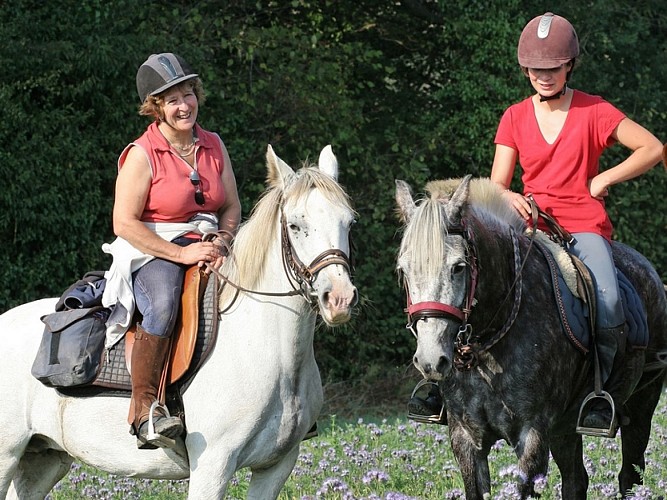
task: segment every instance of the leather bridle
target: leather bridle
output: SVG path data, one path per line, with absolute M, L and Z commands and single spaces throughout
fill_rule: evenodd
M 275 292 L 252 290 L 235 283 L 208 264 L 207 267 L 219 277 L 223 283 L 232 286 L 236 291 L 231 301 L 220 314 L 229 310 L 237 298 L 240 292 L 263 296 L 282 297 L 301 295 L 311 306 L 316 305 L 316 298 L 313 288 L 313 284 L 321 270 L 331 265 L 342 265 L 351 275 L 352 266 L 351 259 L 341 249 L 329 249 L 316 256 L 308 266 L 303 263 L 294 250 L 289 234 L 285 217 L 281 210 L 281 250 L 283 267 L 292 287 L 292 290 L 281 292 Z M 232 248 L 227 246 L 229 257 L 233 258 Z M 351 240 L 349 247 L 351 252 L 352 247 Z
M 312 304 L 314 292 L 312 286 L 319 272 L 323 269 L 331 265 L 342 265 L 351 275 L 351 262 L 349 257 L 340 249 L 328 249 L 316 256 L 310 264 L 306 266 L 294 251 L 294 248 L 290 238 L 285 217 L 281 213 L 281 240 L 283 264 L 286 273 L 295 291 L 299 292 L 306 300 Z M 351 251 L 351 243 L 349 246 Z M 294 284 L 298 284 L 298 288 Z
M 449 229 L 448 234 L 453 235 L 459 235 L 463 237 L 466 249 L 466 260 L 469 271 L 465 299 L 463 307 L 459 307 L 434 301 L 426 301 L 415 303 L 411 302 L 410 294 L 406 282 L 408 323 L 406 326 L 416 337 L 416 329 L 414 326 L 416 322 L 422 319 L 435 318 L 453 318 L 459 321 L 462 325 L 466 325 L 474 303 L 478 272 L 476 253 L 474 245 L 472 243 L 472 237 L 462 221 L 460 225 Z

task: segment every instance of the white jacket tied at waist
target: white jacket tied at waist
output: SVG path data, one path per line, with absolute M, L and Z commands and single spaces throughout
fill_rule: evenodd
M 101 247 L 104 252 L 112 255 L 113 261 L 110 269 L 104 274 L 107 281 L 102 298 L 102 305 L 113 309 L 107 321 L 106 336 L 106 348 L 111 347 L 122 338 L 130 326 L 135 309 L 135 302 L 131 274 L 156 257 L 141 252 L 124 239 L 119 237 L 110 244 L 106 243 Z M 196 233 L 202 235 L 217 231 L 219 227 L 210 220 L 216 217 L 209 217 L 204 220 L 196 220 L 185 223 L 144 223 L 149 229 L 165 240 L 170 241 L 189 233 Z

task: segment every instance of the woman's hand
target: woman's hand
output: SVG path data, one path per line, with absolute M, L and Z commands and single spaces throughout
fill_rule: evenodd
M 599 175 L 589 180 L 588 185 L 589 191 L 592 197 L 596 199 L 601 200 L 608 195 L 608 186 L 601 179 Z
M 179 262 L 190 265 L 196 264 L 202 267 L 206 263 L 213 263 L 222 258 L 222 254 L 220 246 L 215 244 L 212 242 L 197 242 L 180 248 Z
M 521 216 L 525 221 L 530 222 L 531 220 L 531 208 L 530 204 L 526 198 L 519 193 L 514 192 L 509 190 L 505 190 L 502 195 L 507 199 L 509 203 Z

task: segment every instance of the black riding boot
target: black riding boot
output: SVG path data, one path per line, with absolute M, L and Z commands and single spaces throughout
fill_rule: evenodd
M 443 425 L 447 425 L 447 417 L 446 412 L 439 388 L 436 384 L 432 383 L 426 398 L 416 395 L 416 392 L 423 383 L 421 381 L 416 388 L 408 404 L 408 418 L 414 420 L 427 423 L 435 423 Z
M 625 377 L 624 368 L 624 358 L 626 346 L 626 338 L 625 325 L 612 328 L 602 328 L 597 331 L 596 338 L 596 346 L 598 354 L 601 379 L 605 391 L 618 401 L 614 394 Z M 608 400 L 601 398 L 596 398 L 590 406 L 589 412 L 582 420 L 583 427 L 594 429 L 609 429 L 616 425 L 612 420 L 613 409 Z

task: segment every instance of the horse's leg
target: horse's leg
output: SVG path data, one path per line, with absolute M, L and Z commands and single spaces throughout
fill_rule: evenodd
M 14 478 L 17 474 L 20 462 L 30 441 L 30 436 L 27 430 L 23 429 L 19 430 L 16 425 L 13 426 L 0 420 L 0 428 L 0 499 L 4 499 L 8 492 L 11 484 Z M 18 423 L 18 420 L 13 421 Z
M 7 497 L 9 499 L 44 498 L 52 489 L 70 470 L 73 458 L 64 452 L 49 449 L 39 452 L 26 452 L 20 461 Z
M 587 497 L 587 492 L 589 480 L 588 475 L 583 462 L 583 443 L 581 435 L 574 433 L 555 436 L 550 440 L 551 452 L 555 462 L 559 469 L 562 480 L 562 499 L 585 500 Z
M 514 449 L 518 458 L 518 467 L 525 475 L 522 479 L 520 486 L 520 494 L 522 498 L 534 497 L 536 494 L 534 487 L 537 479 L 546 477 L 548 468 L 549 452 L 549 447 L 543 432 L 538 431 L 533 428 L 529 428 L 523 431 L 520 441 Z
M 213 446 L 211 442 L 221 442 L 222 438 L 218 436 L 211 438 L 206 438 L 200 432 L 190 432 L 186 438 L 186 445 L 190 467 L 190 472 L 188 494 L 188 499 L 193 499 L 224 498 L 230 481 L 235 474 L 237 462 L 237 456 L 221 446 Z
M 620 492 L 625 495 L 633 486 L 642 484 L 642 478 L 636 467 L 643 474 L 645 467 L 645 452 L 650 436 L 652 416 L 659 401 L 662 391 L 662 376 L 656 378 L 648 385 L 633 394 L 626 403 L 627 413 L 629 417 L 629 424 L 621 427 L 622 455 L 622 467 L 618 477 Z
M 450 425 L 450 438 L 452 449 L 460 468 L 467 500 L 479 500 L 483 499 L 485 494 L 490 494 L 490 476 L 488 460 L 489 449 L 483 450 L 473 439 L 469 432 L 453 421 Z
M 297 446 L 288 453 L 276 464 L 269 468 L 261 469 L 252 469 L 252 474 L 247 496 L 248 499 L 255 499 L 260 500 L 277 498 L 281 490 L 293 469 L 297 460 L 299 451 L 299 446 Z

